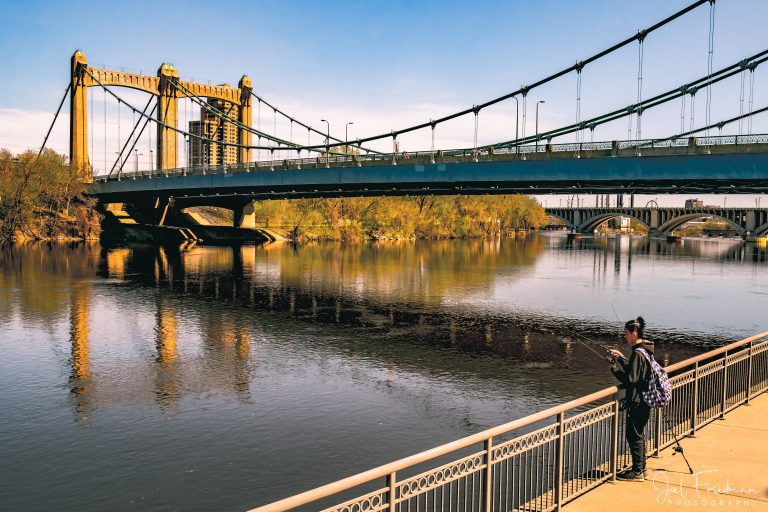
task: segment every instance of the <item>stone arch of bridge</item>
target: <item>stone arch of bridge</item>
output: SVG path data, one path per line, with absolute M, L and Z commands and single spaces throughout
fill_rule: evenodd
M 685 214 L 673 217 L 659 227 L 658 230 L 661 234 L 669 234 L 680 227 L 684 224 L 698 218 L 705 217 L 713 217 L 727 222 L 731 226 L 737 229 L 741 235 L 745 234 L 745 229 L 738 224 L 726 218 L 713 213 L 706 213 L 699 212 L 695 213 Z
M 568 228 L 577 228 L 577 226 L 570 221 L 570 220 L 563 216 L 556 213 L 548 212 L 547 211 L 547 215 L 554 218 L 561 220 L 565 223 Z
M 629 214 L 625 212 L 612 212 L 608 213 L 600 213 L 586 220 L 579 228 L 580 231 L 587 233 L 594 231 L 599 225 L 608 220 L 620 217 L 628 217 L 636 221 L 650 231 L 652 228 L 645 220 L 635 215 Z

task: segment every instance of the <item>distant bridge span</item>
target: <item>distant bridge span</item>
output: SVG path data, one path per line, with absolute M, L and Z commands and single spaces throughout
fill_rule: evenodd
M 644 225 L 652 233 L 662 235 L 670 234 L 685 223 L 703 217 L 716 217 L 724 220 L 737 229 L 741 235 L 763 236 L 768 234 L 768 209 L 746 208 L 724 208 L 714 207 L 692 208 L 657 207 L 653 208 L 643 207 L 582 207 L 580 208 L 546 208 L 547 214 L 562 220 L 572 229 L 585 233 L 592 232 L 602 223 L 610 219 L 620 217 L 629 217 Z

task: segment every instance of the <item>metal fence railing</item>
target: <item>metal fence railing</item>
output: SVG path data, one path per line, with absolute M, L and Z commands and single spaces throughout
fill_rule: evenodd
M 620 409 L 620 390 L 614 386 L 558 406 L 270 504 L 256 508 L 251 512 L 274 512 L 297 509 L 330 512 L 450 512 L 543 511 L 558 510 L 562 505 L 606 481 L 615 480 L 617 473 L 631 464 L 630 455 L 623 436 L 626 415 Z M 656 454 L 674 442 L 674 438 L 690 434 L 768 389 L 768 331 L 666 367 L 673 386 L 673 400 L 666 408 L 653 410 L 646 433 L 648 455 Z
M 391 153 L 378 153 L 354 155 L 326 155 L 310 158 L 271 159 L 239 164 L 206 165 L 162 170 L 121 171 L 110 176 L 98 175 L 93 178 L 98 182 L 128 179 L 140 179 L 213 174 L 224 174 L 337 167 L 353 167 L 366 165 L 393 165 L 415 163 L 449 163 L 469 161 L 538 158 L 548 155 L 554 158 L 587 157 L 591 154 L 598 156 L 613 153 L 617 156 L 624 156 L 641 150 L 656 149 L 673 152 L 685 148 L 733 148 L 737 152 L 739 147 L 748 149 L 754 147 L 765 148 L 768 143 L 768 134 L 750 135 L 655 139 L 600 142 L 586 142 L 553 144 L 544 142 L 499 148 L 461 149 Z

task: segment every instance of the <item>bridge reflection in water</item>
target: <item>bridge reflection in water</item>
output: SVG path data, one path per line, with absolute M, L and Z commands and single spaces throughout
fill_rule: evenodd
M 347 448 L 380 462 L 416 451 L 589 392 L 606 383 L 605 365 L 568 334 L 574 331 L 610 345 L 619 342 L 612 314 L 580 318 L 573 304 L 586 294 L 600 298 L 630 278 L 639 285 L 632 300 L 637 302 L 648 288 L 642 279 L 655 264 L 655 275 L 662 277 L 696 270 L 704 288 L 723 272 L 744 288 L 757 281 L 766 264 L 765 248 L 739 242 L 676 244 L 637 238 L 567 240 L 563 237 L 532 236 L 524 240 L 384 243 L 349 245 L 198 247 L 185 251 L 163 246 L 33 245 L 0 248 L 0 320 L 13 327 L 19 317 L 43 340 L 50 325 L 64 324 L 44 347 L 13 341 L 5 348 L 12 361 L 19 353 L 42 388 L 46 410 L 64 407 L 62 420 L 46 419 L 59 434 L 47 434 L 8 461 L 66 460 L 69 445 L 86 452 L 90 474 L 114 474 L 121 482 L 129 475 L 148 488 L 160 477 L 176 485 L 215 486 L 217 504 L 223 500 L 238 509 L 253 503 L 254 491 L 266 501 L 366 468 L 367 461 L 327 460 L 326 454 Z M 666 343 L 660 346 L 660 360 L 671 363 L 701 352 L 700 346 Z M 140 436 L 147 444 L 141 455 L 153 461 L 142 475 L 134 475 L 135 452 L 124 447 L 126 436 Z M 711 333 L 657 330 L 653 333 L 666 341 L 724 341 Z M 286 441 L 301 443 L 302 460 L 276 468 L 273 460 L 285 460 Z M 62 503 L 81 504 L 84 496 L 71 488 Z M 749 316 L 753 304 L 743 297 L 736 307 Z M 236 476 L 242 472 L 259 477 L 247 487 Z M 189 436 L 200 439 L 193 461 L 189 455 Z M 317 424 L 335 435 L 318 437 L 311 431 Z M 112 499 L 123 491 L 110 485 L 107 493 Z M 18 495 L 10 503 L 28 502 L 31 497 Z M 391 429 L 410 431 L 410 435 L 387 434 Z M 221 466 L 222 460 L 234 461 L 233 469 Z M 118 434 L 105 437 L 101 425 Z M 20 379 L 11 367 L 11 384 Z M 94 447 L 109 447 L 109 457 Z M 194 476 L 179 466 L 197 468 Z M 734 317 L 729 325 L 746 323 Z

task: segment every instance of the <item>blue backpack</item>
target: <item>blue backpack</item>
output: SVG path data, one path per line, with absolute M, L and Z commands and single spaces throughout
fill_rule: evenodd
M 658 363 L 652 355 L 642 348 L 636 350 L 641 353 L 651 365 L 651 373 L 647 388 L 646 390 L 640 393 L 643 400 L 649 407 L 656 408 L 664 407 L 670 403 L 672 396 L 672 386 L 666 372 Z

